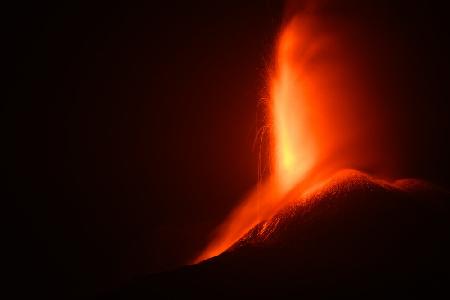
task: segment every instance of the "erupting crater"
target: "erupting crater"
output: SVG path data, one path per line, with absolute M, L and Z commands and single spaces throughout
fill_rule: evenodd
M 450 262 L 450 193 L 423 181 L 413 179 L 391 180 L 401 173 L 379 171 L 391 167 L 392 157 L 386 136 L 393 133 L 386 126 L 376 100 L 380 95 L 366 75 L 376 62 L 372 62 L 355 50 L 356 41 L 361 35 L 358 26 L 341 19 L 337 20 L 329 13 L 333 6 L 321 10 L 320 4 L 328 1 L 302 1 L 301 11 L 293 14 L 283 24 L 277 39 L 272 67 L 268 80 L 270 99 L 267 106 L 271 156 L 267 158 L 271 172 L 246 196 L 217 229 L 209 243 L 190 265 L 171 272 L 152 275 L 148 279 L 118 293 L 119 299 L 141 299 L 142 295 L 177 298 L 180 291 L 186 296 L 207 298 L 228 297 L 249 298 L 317 297 L 355 296 L 364 299 L 378 291 L 382 293 L 379 298 L 423 294 L 424 298 L 429 298 L 431 292 L 448 291 Z M 384 293 L 391 288 L 397 293 Z
M 378 143 L 375 132 L 380 132 L 379 124 L 371 122 L 367 110 L 375 114 L 376 110 L 366 104 L 372 95 L 367 86 L 362 82 L 361 67 L 354 61 L 358 60 L 352 52 L 348 26 L 327 21 L 313 7 L 304 9 L 303 13 L 292 16 L 283 26 L 277 40 L 272 69 L 269 73 L 270 100 L 267 107 L 270 132 L 271 157 L 269 158 L 271 169 L 270 175 L 245 197 L 216 231 L 211 241 L 201 254 L 194 261 L 195 263 L 218 255 L 230 247 L 253 227 L 263 220 L 268 220 L 288 203 L 291 198 L 303 195 L 341 169 L 356 168 L 360 165 L 374 165 L 379 163 L 371 153 Z

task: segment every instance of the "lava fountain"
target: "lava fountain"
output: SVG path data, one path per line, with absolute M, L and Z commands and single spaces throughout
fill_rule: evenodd
M 311 169 L 314 164 L 316 152 L 315 151 L 315 142 L 311 130 L 308 125 L 308 106 L 303 88 L 302 75 L 297 68 L 295 54 L 299 42 L 296 29 L 296 20 L 293 20 L 284 30 L 279 38 L 277 49 L 275 67 L 275 74 L 272 79 L 271 94 L 271 107 L 274 155 L 272 164 L 274 172 L 274 178 L 279 186 L 280 192 L 285 193 L 290 189 Z
M 354 49 L 355 45 L 352 39 L 357 29 L 344 22 L 325 17 L 317 6 L 302 7 L 302 12 L 291 15 L 283 25 L 277 40 L 272 71 L 269 76 L 270 98 L 268 110 L 270 114 L 269 123 L 271 143 L 271 174 L 244 198 L 217 230 L 214 237 L 209 244 L 194 262 L 198 262 L 220 254 L 228 249 L 254 226 L 270 217 L 291 201 L 300 199 L 302 195 L 318 186 L 325 180 L 343 168 L 362 168 L 379 164 L 380 143 L 377 137 L 380 133 L 380 124 L 373 116 L 380 113 L 375 106 L 370 106 L 371 99 L 378 96 L 367 85 L 366 72 L 361 60 Z

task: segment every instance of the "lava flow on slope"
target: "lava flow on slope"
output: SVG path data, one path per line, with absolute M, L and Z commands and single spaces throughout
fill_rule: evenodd
M 267 220 L 288 203 L 289 195 L 295 190 L 295 194 L 301 194 L 322 182 L 341 169 L 367 167 L 374 171 L 389 164 L 391 153 L 382 149 L 386 146 L 383 140 L 388 134 L 383 130 L 384 123 L 377 116 L 380 108 L 370 100 L 378 97 L 375 88 L 371 87 L 366 70 L 371 63 L 358 54 L 357 48 L 358 44 L 358 29 L 345 20 L 333 18 L 327 15 L 318 2 L 312 1 L 307 3 L 301 10 L 287 15 L 277 39 L 272 68 L 269 72 L 270 99 L 267 104 L 267 110 L 270 116 L 267 126 L 270 130 L 270 175 L 245 197 L 216 231 L 211 241 L 194 261 L 196 263 L 220 254 L 230 247 L 254 226 L 263 220 Z
M 419 296 L 424 297 L 448 295 L 450 257 L 450 194 L 432 184 L 414 179 L 405 179 L 391 182 L 377 179 L 358 171 L 346 169 L 338 172 L 303 194 L 291 193 L 288 199 L 283 199 L 287 204 L 269 219 L 256 225 L 224 253 L 200 263 L 169 272 L 152 275 L 111 295 L 113 299 L 142 299 L 146 297 L 175 298 L 182 293 L 185 297 L 216 298 L 235 297 L 244 298 L 325 297 L 329 298 L 339 296 L 364 298 Z

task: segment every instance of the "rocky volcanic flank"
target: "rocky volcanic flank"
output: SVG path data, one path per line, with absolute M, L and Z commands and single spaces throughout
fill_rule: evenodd
M 196 265 L 188 266 L 172 272 L 151 275 L 107 296 L 107 298 L 120 299 L 179 298 L 179 296 L 208 298 L 283 297 L 305 298 L 341 295 L 366 298 L 372 296 L 424 296 L 450 294 L 450 194 L 445 191 L 424 182 L 412 179 L 401 180 L 391 183 L 374 179 L 360 172 L 348 170 L 338 173 L 321 186 L 292 202 L 270 219 L 257 225 L 225 253 Z

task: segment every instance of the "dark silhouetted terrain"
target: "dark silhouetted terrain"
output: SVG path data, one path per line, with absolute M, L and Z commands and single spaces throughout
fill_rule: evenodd
M 295 298 L 340 295 L 366 298 L 372 296 L 425 296 L 450 294 L 449 275 L 450 207 L 449 194 L 426 183 L 415 180 L 401 180 L 390 184 L 376 180 L 356 171 L 345 171 L 335 176 L 326 184 L 297 202 L 291 204 L 271 219 L 258 225 L 227 252 L 197 265 L 189 266 L 175 271 L 153 275 L 142 279 L 108 296 L 114 299 L 148 299 L 152 297 L 171 298 L 178 295 L 215 298 L 220 297 L 267 297 L 291 296 Z

